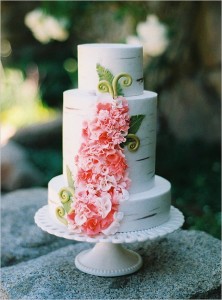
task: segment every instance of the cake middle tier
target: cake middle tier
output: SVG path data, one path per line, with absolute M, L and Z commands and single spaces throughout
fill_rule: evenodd
M 127 97 L 130 117 L 133 124 L 130 124 L 135 128 L 131 128 L 140 142 L 138 150 L 132 153 L 125 145 L 124 150 L 128 167 L 129 177 L 131 180 L 131 186 L 129 191 L 131 194 L 145 191 L 153 187 L 154 183 L 155 167 L 156 134 L 156 118 L 157 94 L 153 92 L 146 91 L 140 96 Z M 63 112 L 63 174 L 67 181 L 67 169 L 69 169 L 74 180 L 75 180 L 77 172 L 77 167 L 75 164 L 75 158 L 79 151 L 82 141 L 82 131 L 84 121 L 89 120 L 93 117 L 98 99 L 98 96 L 76 89 L 64 91 Z

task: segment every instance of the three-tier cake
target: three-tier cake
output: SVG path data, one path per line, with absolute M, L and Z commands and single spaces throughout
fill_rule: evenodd
M 80 234 L 95 236 L 99 234 L 111 235 L 117 232 L 124 232 L 148 229 L 160 225 L 169 219 L 171 200 L 171 185 L 167 180 L 155 174 L 156 122 L 157 94 L 143 89 L 143 60 L 142 47 L 122 44 L 86 44 L 78 46 L 78 89 L 69 90 L 64 92 L 63 110 L 63 174 L 52 179 L 48 185 L 48 204 L 50 216 L 59 224 L 67 226 L 67 230 Z

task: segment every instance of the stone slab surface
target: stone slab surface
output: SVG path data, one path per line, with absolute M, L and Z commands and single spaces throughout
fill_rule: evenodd
M 0 163 L 1 171 L 1 187 L 3 191 L 11 191 L 22 188 L 26 188 L 36 186 L 42 186 L 43 182 L 44 174 L 30 161 L 29 156 L 25 148 L 21 146 L 15 142 L 10 141 L 1 148 L 1 159 Z
M 11 299 L 83 299 L 200 299 L 220 299 L 219 291 L 221 270 L 220 267 L 220 241 L 203 232 L 179 230 L 161 239 L 129 245 L 130 248 L 136 250 L 142 255 L 144 263 L 142 268 L 135 274 L 120 277 L 108 278 L 94 276 L 83 273 L 77 269 L 74 264 L 74 257 L 82 250 L 93 246 L 86 243 L 78 243 L 64 247 L 37 258 L 8 267 L 2 268 L 2 287 L 6 295 Z
M 19 190 L 3 195 L 1 201 L 1 263 L 2 267 L 11 265 L 37 257 L 69 244 L 76 242 L 62 239 L 56 237 L 48 234 L 39 229 L 34 222 L 34 215 L 39 208 L 47 204 L 47 189 L 43 188 L 34 188 Z

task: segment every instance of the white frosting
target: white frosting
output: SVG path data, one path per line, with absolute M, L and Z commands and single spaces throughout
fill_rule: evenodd
M 104 233 L 107 234 L 111 234 L 117 230 L 117 227 L 119 232 L 124 232 L 141 230 L 145 230 L 159 225 L 167 221 L 169 217 L 170 208 L 171 202 L 171 186 L 169 182 L 163 178 L 158 176 L 155 176 L 154 184 L 153 188 L 143 192 L 130 195 L 130 199 L 120 203 L 119 211 L 119 215 L 117 215 L 113 225 L 106 229 Z M 61 225 L 60 221 L 57 218 L 55 212 L 56 208 L 61 205 L 60 199 L 58 194 L 60 189 L 66 185 L 64 178 L 61 174 L 60 176 L 55 177 L 49 182 L 48 187 L 48 199 L 49 211 L 50 215 L 56 223 Z
M 132 182 L 131 184 L 130 193 L 142 192 L 152 187 L 154 183 L 155 167 L 156 130 L 156 105 L 157 97 L 156 93 L 146 91 L 145 90 L 141 96 L 127 97 L 129 108 L 130 116 L 142 114 L 145 116 L 136 135 L 140 138 L 140 148 L 135 152 L 129 152 L 127 147 L 124 148 L 128 166 L 129 176 Z M 75 178 L 77 171 L 74 161 L 74 159 L 79 150 L 81 143 L 82 124 L 84 120 L 88 120 L 93 117 L 94 112 L 98 96 L 93 95 L 84 91 L 76 89 L 64 92 L 63 121 L 63 173 L 66 178 L 66 166 L 68 166 L 71 171 L 74 179 Z
M 79 89 L 84 90 L 97 92 L 97 88 L 99 79 L 96 69 L 96 65 L 99 64 L 110 71 L 114 76 L 124 72 L 129 74 L 132 78 L 133 82 L 131 86 L 126 88 L 123 88 L 124 96 L 131 96 L 142 95 L 144 87 L 143 84 L 143 59 L 142 46 L 136 46 L 121 44 L 85 44 L 78 46 L 78 85 Z
M 106 95 L 97 93 L 99 78 L 96 69 L 96 65 L 98 64 L 107 69 L 115 76 L 121 73 L 127 73 L 132 77 L 133 81 L 131 86 L 123 89 L 124 95 L 128 102 L 130 116 L 145 115 L 140 127 L 136 134 L 140 141 L 139 149 L 135 152 L 130 152 L 125 145 L 124 151 L 127 161 L 129 176 L 132 182 L 130 190 L 124 195 L 125 201 L 120 202 L 119 210 L 114 217 L 114 222 L 103 232 L 108 235 L 117 232 L 124 232 L 148 229 L 159 225 L 167 221 L 169 217 L 171 198 L 171 187 L 168 181 L 160 177 L 155 175 L 156 124 L 157 94 L 149 91 L 143 91 L 142 47 L 119 44 L 87 44 L 78 46 L 78 69 L 79 89 L 68 90 L 64 92 L 63 110 L 63 175 L 55 177 L 48 183 L 48 201 L 50 214 L 55 221 L 62 226 L 55 213 L 57 207 L 61 205 L 58 193 L 62 187 L 66 187 L 68 184 L 66 176 L 68 166 L 75 181 L 77 172 L 77 168 L 75 164 L 75 157 L 78 153 L 82 142 L 82 127 L 83 121 L 87 121 L 94 117 L 97 102 L 99 97 L 106 97 Z

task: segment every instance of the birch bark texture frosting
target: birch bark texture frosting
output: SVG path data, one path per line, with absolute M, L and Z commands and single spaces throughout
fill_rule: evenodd
M 126 88 L 123 87 L 123 92 L 125 97 L 136 96 L 143 94 L 144 87 L 143 84 L 143 53 L 142 46 L 134 46 L 122 44 L 86 44 L 78 46 L 78 86 L 80 90 L 86 90 L 92 92 L 98 93 L 97 87 L 98 85 L 98 76 L 97 72 L 96 67 L 98 63 L 103 66 L 110 70 L 114 74 L 118 74 L 123 72 L 132 75 L 132 85 Z

